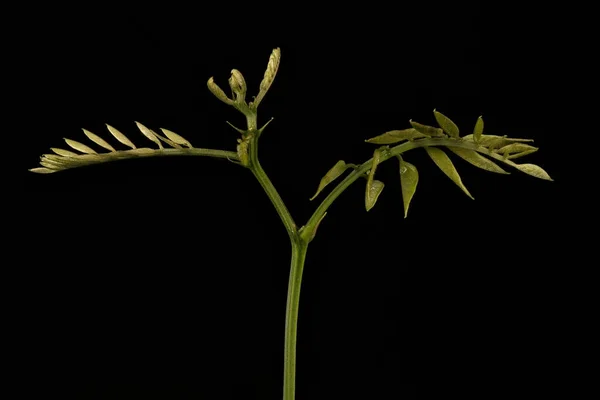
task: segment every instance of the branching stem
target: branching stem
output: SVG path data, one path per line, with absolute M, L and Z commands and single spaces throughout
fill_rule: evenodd
M 501 155 L 494 153 L 488 149 L 475 143 L 467 141 L 447 138 L 428 138 L 414 141 L 409 141 L 402 144 L 381 152 L 380 157 L 380 163 L 413 149 L 422 147 L 435 146 L 460 147 L 467 149 L 474 150 L 487 155 L 500 161 L 507 162 Z M 373 159 L 371 158 L 356 168 L 341 181 L 337 185 L 321 203 L 310 218 L 306 225 L 307 230 L 315 228 L 328 209 L 339 196 L 353 183 L 366 173 L 371 167 Z

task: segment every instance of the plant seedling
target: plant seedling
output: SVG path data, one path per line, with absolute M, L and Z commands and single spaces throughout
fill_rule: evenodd
M 210 78 L 207 83 L 208 89 L 220 100 L 243 114 L 247 123 L 246 129 L 233 127 L 240 134 L 235 151 L 219 150 L 194 147 L 188 139 L 167 129 L 160 128 L 161 134 L 136 121 L 136 126 L 152 147 L 138 147 L 124 133 L 107 124 L 108 133 L 112 136 L 112 144 L 106 139 L 83 128 L 83 133 L 91 143 L 87 144 L 70 139 L 64 139 L 70 149 L 50 148 L 54 154 L 41 155 L 40 166 L 29 170 L 36 173 L 48 174 L 79 167 L 124 159 L 163 156 L 206 156 L 227 159 L 252 172 L 267 194 L 286 228 L 291 244 L 291 265 L 286 314 L 283 400 L 293 400 L 295 396 L 296 352 L 299 300 L 303 268 L 309 245 L 332 204 L 348 187 L 361 178 L 366 178 L 364 207 L 368 211 L 374 207 L 385 186 L 383 182 L 375 178 L 378 166 L 388 160 L 395 158 L 399 164 L 399 178 L 403 200 L 405 219 L 419 180 L 419 174 L 416 166 L 405 160 L 405 153 L 422 147 L 432 160 L 467 196 L 472 197 L 448 155 L 447 151 L 486 171 L 502 174 L 508 174 L 498 163 L 503 164 L 536 178 L 551 181 L 551 177 L 539 166 L 527 163 L 519 164 L 513 161 L 539 150 L 530 144 L 533 140 L 485 134 L 482 116 L 478 118 L 471 132 L 463 137 L 457 125 L 449 118 L 437 110 L 433 111 L 438 127 L 430 126 L 411 120 L 409 128 L 389 131 L 365 141 L 377 145 L 372 158 L 360 164 L 354 164 L 339 160 L 323 176 L 311 201 L 315 199 L 334 182 L 350 171 L 325 197 L 305 224 L 298 226 L 260 163 L 258 155 L 258 143 L 269 122 L 258 128 L 257 109 L 274 81 L 280 64 L 281 51 L 277 48 L 272 51 L 257 95 L 250 102 L 246 100 L 247 88 L 245 80 L 240 71 L 233 69 L 229 81 L 231 92 L 230 97 Z

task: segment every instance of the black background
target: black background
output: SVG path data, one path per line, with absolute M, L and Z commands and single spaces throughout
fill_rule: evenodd
M 186 137 L 197 147 L 234 150 L 238 135 L 225 121 L 244 127 L 242 116 L 210 95 L 205 83 L 212 75 L 224 90 L 232 67 L 245 74 L 250 96 L 256 92 L 273 47 L 282 47 L 280 72 L 259 110 L 259 124 L 276 117 L 261 139 L 260 160 L 300 226 L 320 201 L 308 202 L 323 174 L 339 159 L 361 164 L 376 148 L 363 140 L 388 130 L 408 128 L 409 118 L 433 125 L 433 108 L 449 116 L 468 134 L 479 115 L 484 115 L 486 133 L 533 138 L 540 151 L 522 160 L 542 166 L 557 181 L 548 183 L 514 171 L 509 176 L 490 174 L 453 157 L 456 166 L 476 201 L 469 200 L 419 149 L 405 155 L 420 171 L 420 182 L 407 219 L 403 215 L 397 164 L 392 160 L 378 168 L 378 178 L 387 184 L 374 210 L 364 211 L 364 180 L 353 185 L 333 205 L 310 248 L 304 275 L 300 317 L 297 399 L 387 398 L 410 399 L 433 387 L 449 395 L 513 394 L 523 385 L 552 386 L 551 370 L 557 354 L 545 351 L 555 337 L 554 325 L 561 308 L 560 271 L 551 262 L 561 256 L 558 211 L 565 200 L 558 157 L 559 129 L 547 116 L 555 114 L 560 82 L 546 83 L 561 68 L 551 22 L 509 3 L 500 8 L 473 3 L 442 6 L 424 3 L 365 7 L 333 6 L 317 8 L 290 4 L 285 6 L 200 5 L 196 8 L 145 6 L 141 9 L 79 7 L 38 9 L 26 23 L 32 28 L 18 39 L 17 109 L 26 151 L 20 158 L 19 203 L 13 208 L 19 249 L 11 264 L 16 339 L 12 347 L 19 355 L 12 371 L 27 378 L 20 388 L 87 399 L 214 398 L 281 399 L 284 321 L 289 255 L 288 237 L 269 201 L 249 172 L 225 160 L 172 158 L 126 161 L 48 175 L 27 173 L 50 147 L 65 147 L 62 137 L 83 141 L 82 126 L 108 139 L 104 123 L 114 125 L 140 145 L 145 142 L 132 121 L 139 121 L 152 128 L 166 127 Z M 450 382 L 428 378 L 437 369 Z

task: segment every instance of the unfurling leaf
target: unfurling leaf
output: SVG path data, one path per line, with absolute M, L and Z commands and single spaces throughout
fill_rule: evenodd
M 190 148 L 192 148 L 192 146 L 190 142 L 181 136 L 169 130 L 163 128 L 159 128 L 169 139 L 175 143 L 186 146 Z
M 208 89 L 220 100 L 229 105 L 233 105 L 234 103 L 232 99 L 228 98 L 228 97 L 218 85 L 214 82 L 214 78 L 212 76 L 207 82 Z
M 374 151 L 373 159 L 367 182 L 365 194 L 365 207 L 368 212 L 375 204 L 380 194 L 383 189 L 384 183 L 373 179 L 378 165 L 380 161 L 381 152 L 380 148 Z
M 330 183 L 336 179 L 345 172 L 345 170 L 350 167 L 342 160 L 340 160 L 329 170 L 321 180 L 317 190 L 315 194 L 310 198 L 310 202 L 311 201 L 316 198 L 321 191 Z
M 71 157 L 78 156 L 78 154 L 71 151 L 66 150 L 58 148 L 51 148 L 52 151 L 58 155 L 63 156 Z
M 136 121 L 135 122 L 135 123 L 138 128 L 144 135 L 145 136 L 156 144 L 158 145 L 159 149 L 163 149 L 162 143 L 161 142 L 153 131 L 149 129 L 142 124 Z
M 66 138 L 64 139 L 67 144 L 74 149 L 87 154 L 97 154 L 97 152 L 89 147 L 79 142 L 69 139 Z
M 403 160 L 402 156 L 398 156 L 399 161 L 400 175 L 402 193 L 404 208 L 404 217 L 406 218 L 411 200 L 416 190 L 419 178 L 418 172 L 415 166 Z
M 553 181 L 547 172 L 540 167 L 534 164 L 515 164 L 513 163 L 515 167 L 522 172 L 540 179 L 546 180 Z
M 482 116 L 479 116 L 475 125 L 473 133 L 473 139 L 476 144 L 480 141 L 483 131 L 484 127 L 484 122 Z
M 266 71 L 265 71 L 263 79 L 260 84 L 260 92 L 267 92 L 271 85 L 274 80 L 277 73 L 280 62 L 281 57 L 281 53 L 280 48 L 275 48 L 272 52 L 270 56 Z
M 40 161 L 40 165 L 43 167 L 44 167 L 55 170 L 62 170 L 63 168 L 62 166 L 57 163 L 55 163 L 48 161 Z
M 429 137 L 434 136 L 434 137 L 445 136 L 442 129 L 426 125 L 421 124 L 417 122 L 411 120 L 409 121 L 412 127 L 422 134 Z
M 102 147 L 112 152 L 116 151 L 112 146 L 103 139 L 97 135 L 85 129 L 82 129 L 85 135 L 92 141 Z
M 425 147 L 425 149 L 431 158 L 438 167 L 458 186 L 472 199 L 474 199 L 462 182 L 460 176 L 454 166 L 452 162 L 445 152 L 441 149 L 434 147 Z
M 450 137 L 455 138 L 459 138 L 459 129 L 455 123 L 449 118 L 443 114 L 439 112 L 434 109 L 434 114 L 435 118 L 439 125 Z
M 63 162 L 68 159 L 63 156 L 58 155 L 54 154 L 44 154 L 40 157 L 42 161 L 44 161 L 48 160 L 60 163 Z M 78 155 L 80 154 L 76 155 L 78 158 L 84 156 L 83 155 Z
M 106 123 L 107 128 L 112 135 L 121 143 L 131 148 L 132 149 L 136 149 L 136 147 L 131 140 L 126 137 L 125 135 L 115 128 L 107 124 Z
M 377 180 L 373 180 L 369 182 L 368 181 L 365 201 L 366 211 L 369 211 L 375 204 L 384 187 L 385 186 L 383 182 Z
M 228 81 L 233 93 L 234 93 L 237 102 L 244 103 L 247 90 L 247 86 L 244 78 L 240 71 L 234 68 L 231 72 L 231 76 Z
M 449 147 L 450 150 L 463 159 L 473 165 L 482 169 L 492 172 L 503 174 L 510 174 L 504 170 L 492 161 L 473 150 L 456 147 Z
M 391 144 L 400 142 L 406 140 L 412 140 L 417 138 L 428 137 L 420 132 L 413 128 L 408 129 L 400 130 L 394 130 L 386 132 L 378 136 L 365 140 L 366 142 L 376 144 Z

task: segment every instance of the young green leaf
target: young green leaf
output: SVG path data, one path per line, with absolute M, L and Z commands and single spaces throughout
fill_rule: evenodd
M 459 138 L 459 129 L 455 123 L 449 118 L 443 114 L 439 112 L 434 109 L 434 114 L 435 118 L 439 125 L 450 137 L 455 138 Z
M 502 154 L 506 156 L 517 153 L 537 151 L 539 148 L 523 143 L 513 143 L 502 147 L 496 150 L 496 152 Z
M 399 163 L 402 194 L 404 206 L 404 216 L 406 219 L 410 203 L 416 190 L 419 178 L 418 172 L 415 166 L 403 160 L 403 158 L 399 155 L 398 157 Z
M 62 156 L 66 156 L 71 157 L 78 156 L 78 154 L 74 152 L 58 148 L 51 148 L 52 151 L 58 155 Z
M 479 116 L 475 125 L 473 133 L 473 139 L 476 144 L 480 141 L 483 131 L 484 127 L 484 122 L 482 116 Z
M 314 200 L 323 189 L 330 183 L 336 179 L 345 172 L 345 170 L 350 167 L 342 160 L 340 160 L 329 170 L 321 180 L 317 190 L 315 194 L 310 198 L 310 201 Z
M 514 143 L 521 142 L 533 142 L 533 139 L 510 138 L 505 136 L 489 135 L 481 135 L 480 140 L 476 143 L 480 145 L 485 147 L 498 148 Z M 468 141 L 474 141 L 474 136 L 471 134 L 463 137 L 462 139 Z
M 192 148 L 192 146 L 190 142 L 181 136 L 169 130 L 163 128 L 159 128 L 169 139 L 175 143 L 186 146 L 190 148 Z
M 445 136 L 442 129 L 426 125 L 421 124 L 417 122 L 411 120 L 409 121 L 412 127 L 422 134 L 429 137 L 434 136 Z
M 380 148 L 374 151 L 372 164 L 367 181 L 366 189 L 365 194 L 365 207 L 368 212 L 375 204 L 380 194 L 383 189 L 384 184 L 382 182 L 374 180 L 375 173 L 378 165 L 380 161 L 381 152 Z
M 367 188 L 366 193 L 365 200 L 366 212 L 373 208 L 375 204 L 385 185 L 383 182 L 376 180 L 370 180 L 367 184 Z
M 35 167 L 37 168 L 32 168 L 28 170 L 31 172 L 42 174 L 47 174 L 51 173 L 58 172 L 58 170 L 46 168 L 44 167 Z
M 125 135 L 115 128 L 107 124 L 106 123 L 107 128 L 112 135 L 121 143 L 131 148 L 132 149 L 136 149 L 136 147 L 130 139 L 125 136 Z
M 553 181 L 547 172 L 540 167 L 534 164 L 515 164 L 513 163 L 515 167 L 522 172 L 540 179 L 546 180 Z
M 463 159 L 473 165 L 482 169 L 492 172 L 503 174 L 510 174 L 504 170 L 492 161 L 473 150 L 456 147 L 449 147 L 450 150 Z
M 64 139 L 67 144 L 74 149 L 87 154 L 97 154 L 97 152 L 89 147 L 79 142 L 69 139 L 66 138 Z
M 43 167 L 44 167 L 55 170 L 62 170 L 63 168 L 62 166 L 57 163 L 54 163 L 50 161 L 40 161 L 40 165 Z
M 460 176 L 454 166 L 452 162 L 445 152 L 441 149 L 434 147 L 425 147 L 426 151 L 437 166 L 458 186 L 472 199 L 474 199 L 462 182 Z
M 63 156 L 58 155 L 54 154 L 44 154 L 39 158 L 43 161 L 50 160 L 55 162 L 62 163 L 66 161 L 67 160 L 69 160 Z M 77 158 L 82 157 L 82 155 L 76 155 Z
M 367 143 L 380 144 L 391 144 L 400 142 L 406 140 L 412 140 L 417 138 L 428 137 L 420 132 L 413 128 L 408 129 L 400 130 L 394 130 L 386 132 L 378 136 L 365 140 Z
M 102 147 L 112 152 L 116 151 L 112 146 L 103 139 L 97 135 L 85 129 L 82 129 L 85 135 L 92 141 Z
M 158 145 L 159 149 L 163 149 L 162 143 L 161 142 L 153 131 L 149 129 L 142 124 L 136 121 L 135 122 L 135 123 L 138 128 L 143 134 L 145 136 L 156 144 Z
M 152 131 L 158 139 L 164 143 L 165 143 L 174 148 L 180 149 L 183 147 L 177 143 L 166 137 L 161 136 L 161 135 L 154 131 Z

